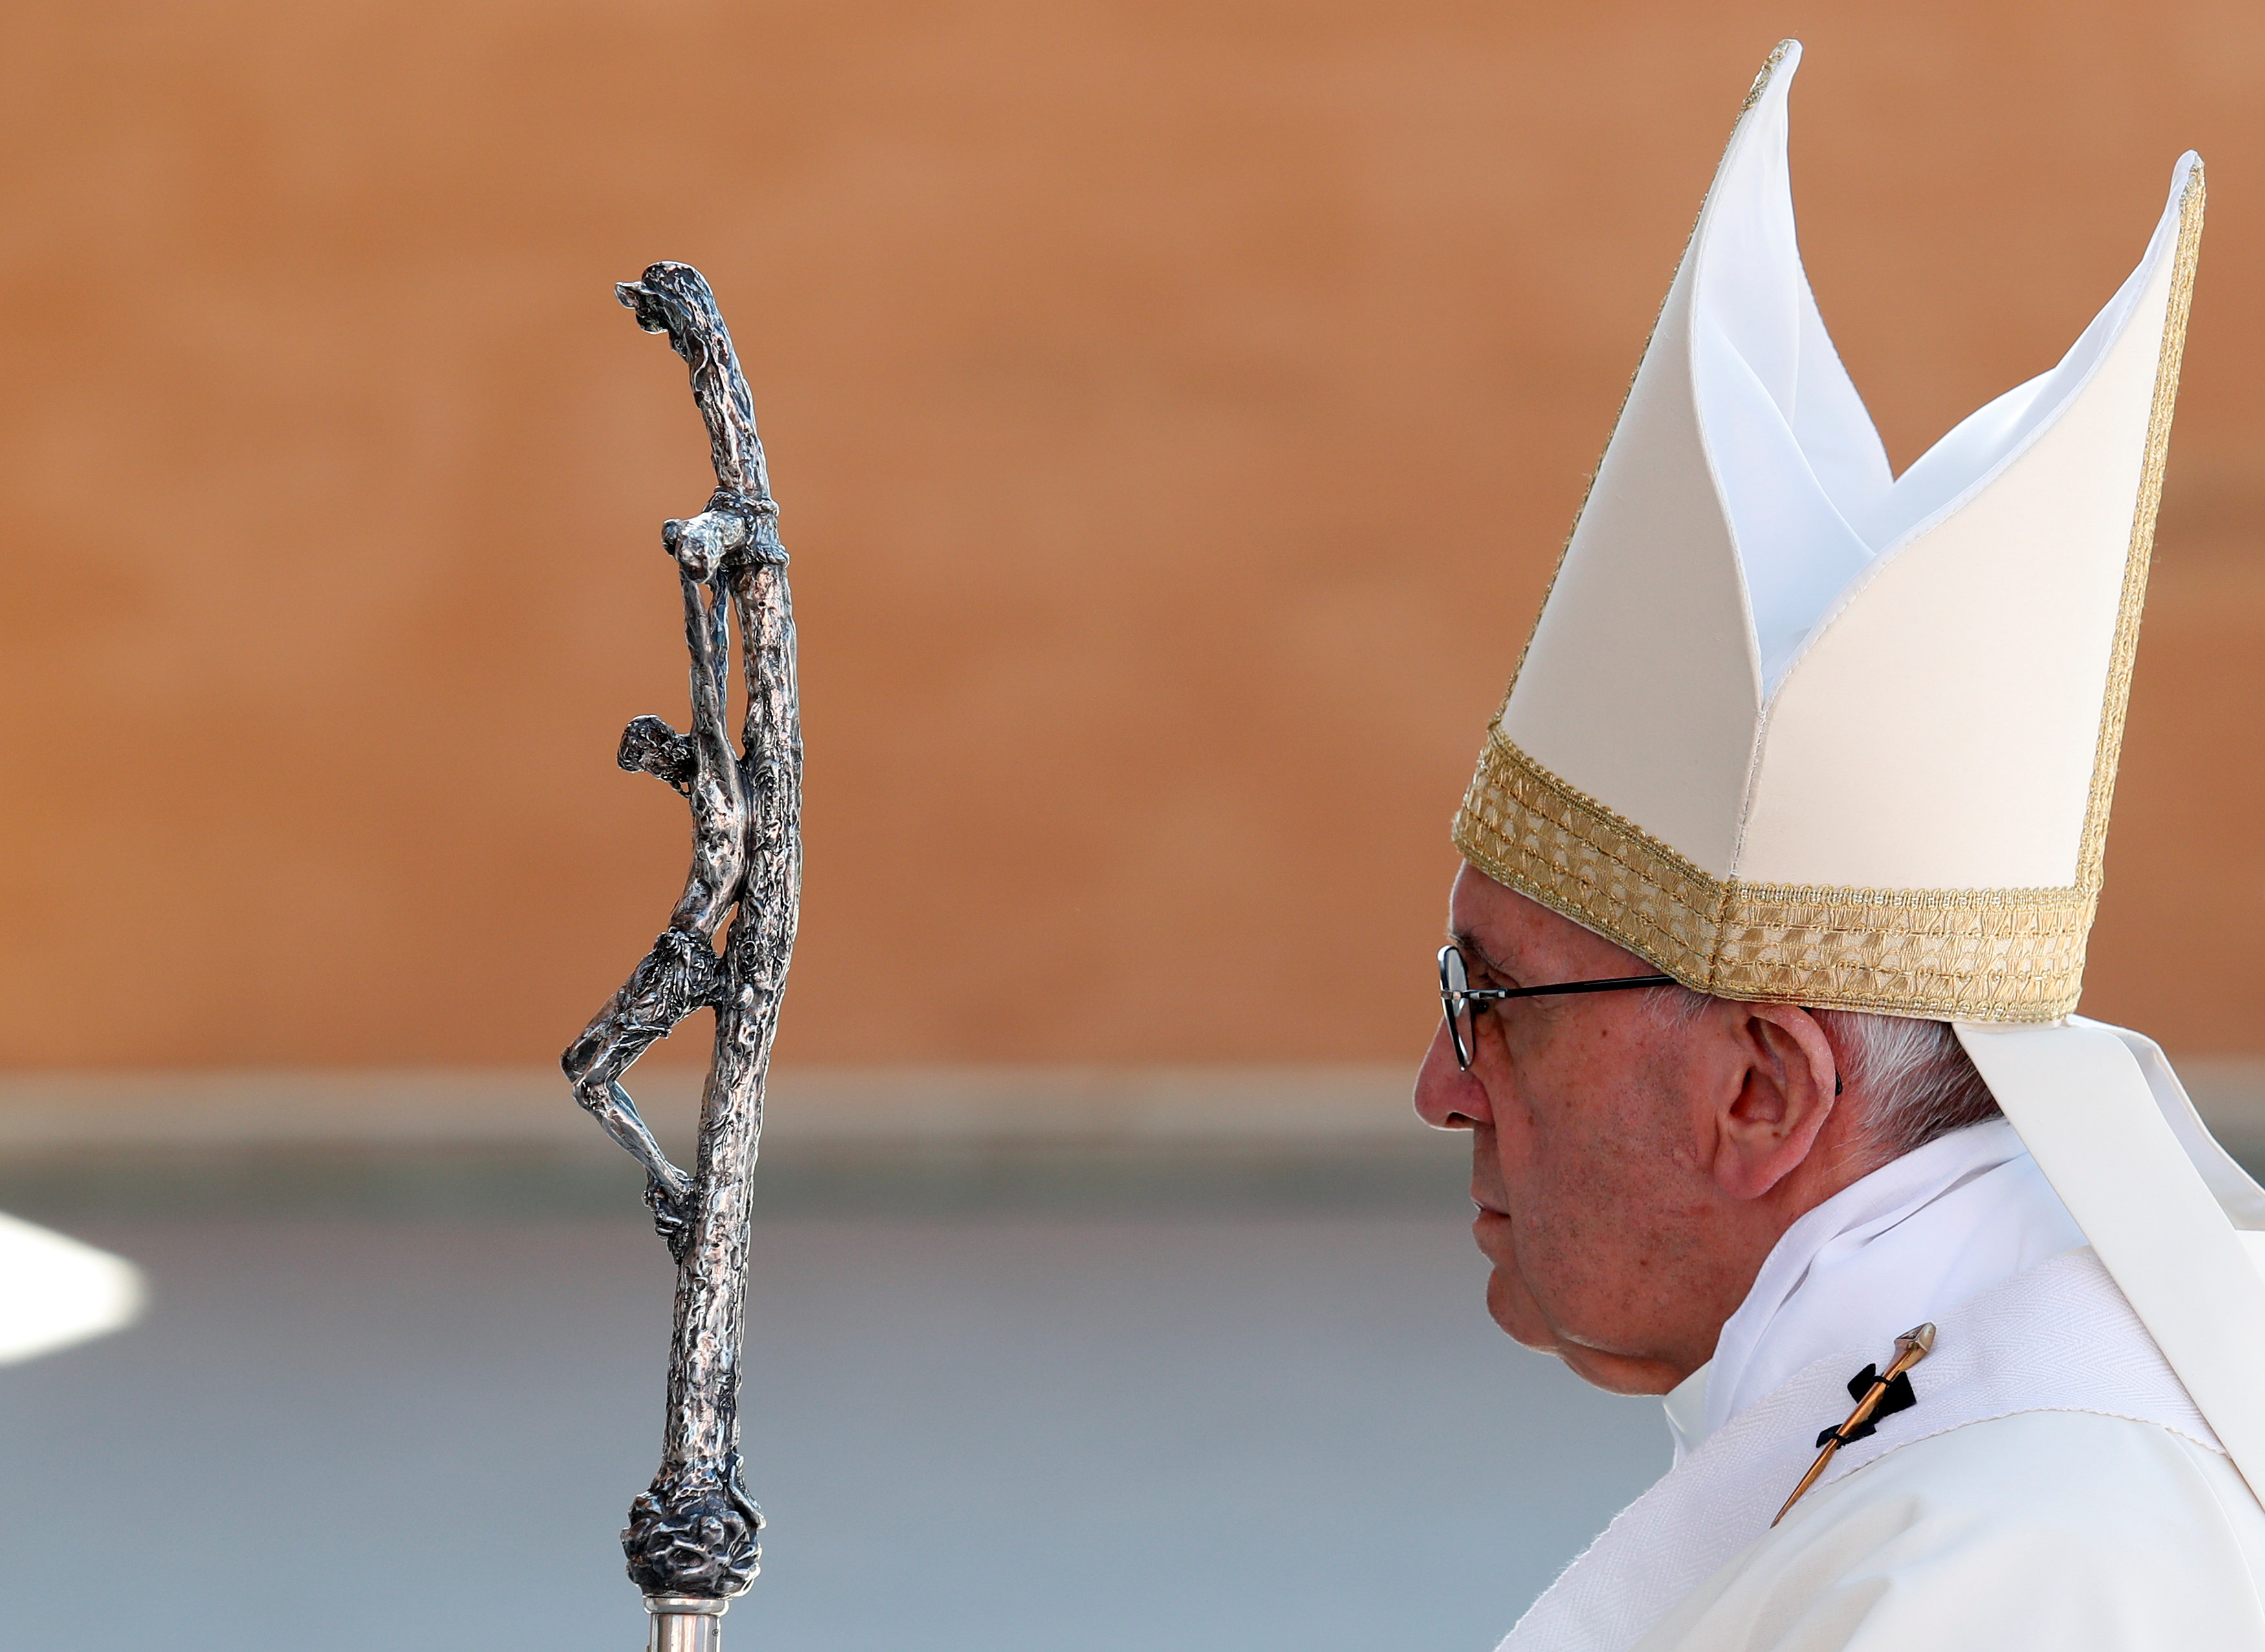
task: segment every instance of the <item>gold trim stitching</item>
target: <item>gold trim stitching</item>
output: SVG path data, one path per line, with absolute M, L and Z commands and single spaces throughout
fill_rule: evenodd
M 1779 40 L 1767 55 L 1739 109 L 1741 116 L 1752 111 L 1762 98 L 1773 76 L 1795 43 L 1791 38 Z
M 2206 195 L 2203 168 L 2197 160 L 2181 195 L 2178 240 L 2148 428 L 2141 481 L 2137 500 L 2079 854 L 2079 884 L 2097 895 L 2104 882 L 2105 842 L 2127 712 L 2138 640 L 2198 254 Z
M 1617 435 L 1636 382 L 1650 355 L 1674 292 L 1674 283 L 1692 255 L 1707 207 L 1712 197 L 1714 181 L 1713 177 L 1671 272 L 1669 285 L 1608 430 L 1606 446 L 1585 481 L 1582 498 L 1562 542 L 1544 593 L 1543 611 L 1555 588 L 1613 439 Z M 1779 41 L 1767 55 L 1739 109 L 1715 168 L 1717 177 L 1745 118 L 1758 104 L 1795 41 L 1789 38 Z M 1529 630 L 1497 711 L 1505 709 L 1527 659 L 1538 625 Z
M 2094 889 L 1893 890 L 1760 885 L 1715 877 L 1534 761 L 1495 726 L 1454 825 L 1455 845 L 1481 870 L 1643 957 L 1696 991 L 1737 999 L 1970 1021 L 2024 1022 L 2054 1021 L 2073 1008 L 2080 986 L 2084 946 L 2098 898 Z

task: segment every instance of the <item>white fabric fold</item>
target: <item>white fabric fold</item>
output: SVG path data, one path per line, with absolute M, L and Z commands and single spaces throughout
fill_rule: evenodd
M 2208 1136 L 2152 1042 L 2103 1023 L 2077 1018 L 2043 1026 L 1984 1027 L 1958 1023 L 1958 1036 L 1992 1092 L 2080 1223 L 2092 1246 L 2221 1438 L 2254 1492 L 2265 1487 L 2265 1407 L 2257 1385 L 2265 1367 L 2265 1279 L 2259 1276 L 2259 1256 L 2233 1221 L 2254 1211 L 2258 1190 Z
M 1795 1372 L 1833 1349 L 1869 1345 L 1885 1349 L 1895 1335 L 2063 1251 L 2083 1247 L 2086 1238 L 2010 1124 L 1999 1119 L 1952 1132 L 1894 1161 L 1821 1204 L 1794 1224 L 1770 1253 L 1741 1307 L 1725 1322 L 1707 1373 L 1701 1439 L 1780 1386 Z
M 1501 1644 L 1501 1652 L 1625 1652 L 1700 1584 L 1754 1547 L 1791 1532 L 1800 1516 L 1773 1534 L 1770 1522 L 1816 1454 L 1815 1434 L 1846 1416 L 1846 1378 L 1886 1351 L 1867 1341 L 1820 1357 L 1714 1434 L 1621 1513 L 1535 1603 Z M 2162 1427 L 2215 1453 L 2224 1449 L 2095 1255 L 2078 1249 L 2023 1271 L 1962 1306 L 1934 1314 L 1940 1329 L 1934 1350 L 1912 1373 L 1918 1404 L 1883 1421 L 1875 1435 L 1841 1450 L 1820 1483 L 1833 1486 L 1897 1449 L 1974 1423 L 2034 1411 L 2079 1411 Z
M 2181 157 L 2167 205 L 2139 264 L 2056 366 L 1998 397 L 1947 433 L 1899 477 L 1894 476 L 1875 425 L 1833 346 L 1800 259 L 1788 155 L 1788 99 L 1801 54 L 1793 44 L 1735 135 L 1706 204 L 1694 251 L 1690 365 L 1706 447 L 1744 575 L 1766 696 L 1773 692 L 1818 624 L 1875 561 L 1962 501 L 2067 409 L 2133 317 L 2154 272 L 2176 251 L 2181 191 L 2196 157 Z

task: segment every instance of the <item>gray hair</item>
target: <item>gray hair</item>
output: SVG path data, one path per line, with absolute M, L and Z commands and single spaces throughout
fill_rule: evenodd
M 1833 1049 L 1842 1081 L 1863 1108 L 1862 1127 L 1867 1146 L 1886 1162 L 1954 1131 L 2002 1116 L 1994 1096 L 1948 1022 L 1846 1010 L 1810 1009 Z M 1715 1000 L 1679 986 L 1668 1001 L 1677 1019 L 1687 1024 Z
M 1999 1104 L 1948 1022 L 1854 1011 L 1819 1009 L 1811 1011 L 1832 1043 L 1846 1086 L 1862 1100 L 1866 1136 L 1887 1157 L 1897 1157 L 1943 1135 L 2001 1116 Z

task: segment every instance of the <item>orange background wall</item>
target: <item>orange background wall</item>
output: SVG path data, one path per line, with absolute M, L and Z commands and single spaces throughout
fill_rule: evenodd
M 958 3 L 96 2 L 11 10 L 0 64 L 0 1061 L 26 1068 L 547 1062 L 618 980 L 659 927 L 685 861 L 681 805 L 610 758 L 630 715 L 683 716 L 682 649 L 657 524 L 703 502 L 705 452 L 677 361 L 615 307 L 608 284 L 666 255 L 710 273 L 750 368 L 795 560 L 810 753 L 806 919 L 781 1053 L 795 1061 L 1370 1059 L 1410 1055 L 1426 1035 L 1450 813 L 1748 79 L 1778 34 L 1805 38 L 1794 163 L 1814 285 L 1900 466 L 1972 406 L 2052 362 L 2136 260 L 2183 146 L 2210 162 L 2211 210 L 2087 1010 L 2135 1019 L 2186 1051 L 2265 1052 L 2261 709 L 2265 709 L 2265 10 L 2240 3 L 1545 5 L 1431 0 L 961 0 Z

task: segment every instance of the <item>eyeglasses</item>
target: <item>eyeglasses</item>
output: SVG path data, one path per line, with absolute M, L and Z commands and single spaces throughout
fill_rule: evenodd
M 1468 1071 L 1475 1052 L 1475 1015 L 1479 1006 L 1503 1001 L 1552 994 L 1588 993 L 1677 985 L 1673 977 L 1663 974 L 1574 982 L 1517 988 L 1471 988 L 1467 962 L 1456 945 L 1443 946 L 1438 959 L 1443 1008 L 1458 1067 Z

